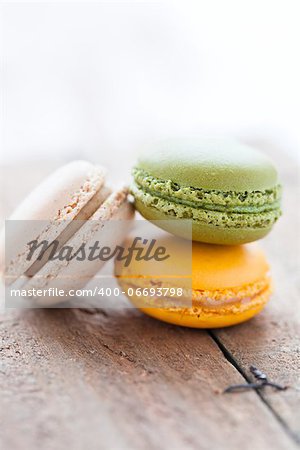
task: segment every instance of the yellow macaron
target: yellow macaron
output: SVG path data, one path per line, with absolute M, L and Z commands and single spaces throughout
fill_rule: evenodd
M 133 259 L 127 268 L 124 260 L 115 262 L 115 274 L 121 287 L 132 303 L 145 313 L 160 320 L 178 325 L 196 328 L 212 328 L 229 326 L 243 322 L 253 317 L 263 309 L 270 297 L 271 291 L 271 280 L 269 274 L 269 267 L 264 254 L 255 243 L 239 246 L 227 246 L 211 245 L 194 242 L 190 243 L 190 252 L 183 240 L 170 236 L 162 240 L 163 244 L 172 258 L 161 261 L 149 262 Z M 178 295 L 170 302 L 170 288 L 176 289 L 180 288 L 179 295 L 183 296 L 178 303 Z M 156 291 L 159 287 L 163 287 L 167 294 L 159 297 Z M 178 267 L 186 267 L 186 273 L 178 274 Z

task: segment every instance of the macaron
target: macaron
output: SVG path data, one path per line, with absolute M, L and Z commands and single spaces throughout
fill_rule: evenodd
M 67 290 L 71 287 L 75 289 L 81 288 L 97 273 L 104 263 L 102 259 L 81 260 L 75 257 L 83 243 L 87 249 L 95 240 L 101 245 L 114 246 L 122 242 L 129 228 L 134 215 L 133 205 L 128 200 L 128 189 L 123 187 L 112 191 L 105 183 L 106 168 L 83 161 L 74 161 L 61 167 L 48 177 L 28 195 L 15 211 L 6 223 L 6 249 L 4 274 L 6 285 L 17 285 L 23 289 L 41 289 L 55 287 Z M 49 252 L 46 248 L 42 255 L 38 250 L 29 258 L 31 242 L 51 244 L 57 242 L 57 253 L 64 248 L 71 253 L 69 258 L 49 258 Z M 49 304 L 49 298 L 44 297 L 35 300 L 40 304 Z M 50 298 L 51 302 L 55 302 L 60 299 Z
M 280 205 L 281 189 L 276 168 L 268 157 L 254 148 L 235 141 L 214 139 L 207 140 L 179 139 L 162 141 L 143 149 L 133 170 L 134 181 L 131 190 L 135 200 L 135 206 L 142 216 L 173 234 L 205 243 L 228 245 L 237 245 L 257 240 L 268 234 L 281 214 Z M 190 220 L 191 226 L 186 225 Z
M 231 326 L 245 321 L 253 317 L 263 309 L 270 298 L 271 290 L 271 279 L 269 273 L 269 266 L 264 254 L 255 243 L 238 246 L 222 246 L 193 242 L 190 250 L 183 246 L 182 240 L 171 236 L 168 240 L 159 240 L 159 245 L 165 247 L 171 258 L 161 261 L 151 262 L 133 259 L 127 268 L 124 261 L 115 260 L 115 275 L 119 284 L 131 302 L 142 311 L 152 317 L 168 323 L 195 328 L 214 328 Z M 189 276 L 179 271 L 183 266 L 191 268 Z

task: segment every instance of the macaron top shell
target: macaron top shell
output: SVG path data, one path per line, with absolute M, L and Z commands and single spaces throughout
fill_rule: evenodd
M 144 148 L 139 157 L 136 167 L 159 179 L 169 180 L 182 186 L 191 186 L 195 188 L 229 191 L 251 191 L 273 189 L 278 183 L 278 177 L 276 169 L 268 157 L 255 149 L 251 147 L 233 140 L 209 139 L 200 140 L 190 139 L 163 140 L 155 145 Z
M 254 283 L 266 276 L 269 270 L 269 266 L 263 253 L 256 244 L 249 244 L 241 246 L 227 246 L 193 243 L 192 270 L 193 289 L 210 290 L 232 288 Z
M 78 212 L 93 196 L 104 184 L 106 171 L 103 167 L 94 165 L 86 161 L 80 160 L 76 160 L 65 165 L 59 168 L 49 176 L 30 193 L 16 209 L 9 220 L 54 220 L 59 218 L 72 219 Z

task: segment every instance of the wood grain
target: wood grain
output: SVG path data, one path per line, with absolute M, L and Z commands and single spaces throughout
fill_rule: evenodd
M 4 413 L 1 420 L 1 436 L 3 449 L 39 448 L 108 449 L 161 449 L 176 448 L 181 449 L 240 448 L 277 449 L 294 448 L 292 441 L 255 393 L 250 392 L 242 395 L 225 395 L 221 393 L 228 383 L 241 383 L 243 378 L 225 358 L 215 343 L 205 331 L 182 329 L 160 323 L 132 310 L 98 312 L 91 314 L 85 311 L 56 309 L 6 313 L 2 321 L 1 409 Z
M 211 332 L 184 329 L 161 323 L 128 308 L 121 310 L 76 310 L 66 309 L 48 310 L 8 311 L 2 314 L 0 322 L 0 380 L 1 386 L 0 409 L 0 447 L 6 450 L 33 449 L 137 449 L 263 449 L 295 449 L 299 433 L 299 279 L 299 217 L 295 213 L 298 209 L 298 179 L 293 163 L 279 153 L 271 150 L 281 168 L 285 189 L 284 215 L 268 238 L 262 242 L 269 256 L 275 281 L 275 291 L 272 302 L 260 316 L 243 325 Z M 49 169 L 38 165 L 34 167 L 7 168 L 3 171 L 6 194 L 4 201 L 5 216 L 11 212 L 15 205 Z M 230 384 L 245 382 L 249 375 L 249 364 L 255 365 L 266 372 L 270 379 L 291 386 L 286 392 L 275 392 L 267 388 L 261 397 L 254 392 L 239 394 L 222 394 L 224 388 Z M 19 183 L 15 183 L 17 172 Z
M 299 232 L 300 220 L 297 206 L 299 197 L 299 184 L 298 173 L 292 169 L 289 159 L 279 158 L 284 187 L 284 200 L 283 204 L 284 214 L 272 232 L 261 244 L 265 249 L 271 264 L 271 270 L 274 281 L 274 293 L 270 303 L 264 312 L 249 322 L 229 329 L 215 330 L 213 334 L 232 356 L 242 372 L 249 375 L 249 367 L 252 363 L 265 372 L 270 378 L 290 387 L 286 391 L 279 394 L 274 392 L 270 389 L 265 389 L 262 393 L 263 398 L 289 431 L 296 441 L 300 443 L 300 317 L 299 292 L 300 250 Z

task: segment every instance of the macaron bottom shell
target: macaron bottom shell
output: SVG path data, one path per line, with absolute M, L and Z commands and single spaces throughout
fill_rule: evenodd
M 219 227 L 191 220 L 191 228 L 187 224 L 187 220 L 181 220 L 166 214 L 156 209 L 145 206 L 143 202 L 136 198 L 135 199 L 135 206 L 139 213 L 146 219 L 153 222 L 161 228 L 177 236 L 192 240 L 211 244 L 230 245 L 238 245 L 255 241 L 265 237 L 270 231 L 272 226 L 264 228 L 231 228 Z
M 231 314 L 224 316 L 210 316 L 206 317 L 204 313 L 201 317 L 197 314 L 193 314 L 191 310 L 183 310 L 174 311 L 165 309 L 151 308 L 140 308 L 141 311 L 154 318 L 170 324 L 193 328 L 201 328 L 205 329 L 210 328 L 216 328 L 227 327 L 244 322 L 252 318 L 256 315 L 266 306 L 262 304 L 250 310 L 236 314 Z
M 171 324 L 193 328 L 216 328 L 227 327 L 244 322 L 252 318 L 262 311 L 266 305 L 270 297 L 271 290 L 270 285 L 267 290 L 257 295 L 245 305 L 238 302 L 234 306 L 234 308 L 222 308 L 222 311 L 218 312 L 215 310 L 210 311 L 206 308 L 202 308 L 201 306 L 194 306 L 190 308 L 182 307 L 167 308 L 149 307 L 142 307 L 143 299 L 146 305 L 148 300 L 134 295 L 129 297 L 131 302 L 142 312 L 154 318 Z

